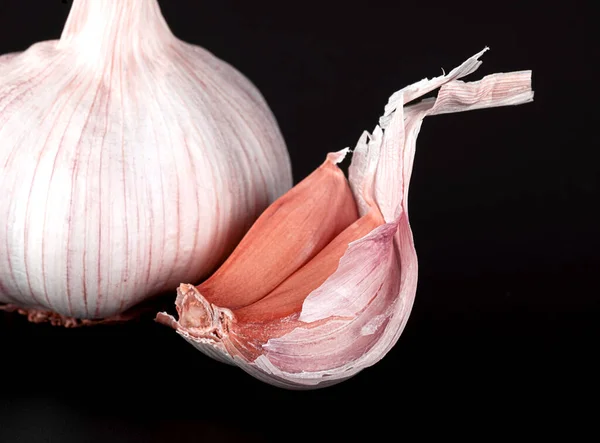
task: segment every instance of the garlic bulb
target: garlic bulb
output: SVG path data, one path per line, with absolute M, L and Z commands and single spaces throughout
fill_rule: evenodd
M 425 79 L 393 94 L 373 134 L 363 133 L 353 151 L 348 183 L 340 179 L 342 172 L 336 166 L 350 150 L 330 153 L 321 167 L 268 208 L 217 272 L 199 286 L 180 284 L 176 304 L 179 320 L 165 313 L 158 314 L 157 321 L 167 325 L 204 353 L 222 361 L 235 364 L 259 379 L 278 386 L 297 389 L 328 386 L 346 379 L 382 359 L 398 339 L 408 319 L 416 292 L 418 263 L 408 218 L 407 198 L 417 136 L 425 116 L 489 107 L 521 104 L 533 100 L 530 71 L 490 75 L 477 82 L 465 83 L 458 79 L 475 71 L 486 48 L 446 75 L 429 80 Z M 439 96 L 405 106 L 409 102 L 440 87 Z
M 166 25 L 156 0 L 75 0 L 60 40 L 37 43 L 24 52 L 0 57 L 0 195 L 0 307 L 25 311 L 33 321 L 48 319 L 70 325 L 74 319 L 101 319 L 116 316 L 150 296 L 175 287 L 182 281 L 198 281 L 212 271 L 231 251 L 261 212 L 292 185 L 289 157 L 277 124 L 262 95 L 243 75 L 202 48 L 177 40 Z

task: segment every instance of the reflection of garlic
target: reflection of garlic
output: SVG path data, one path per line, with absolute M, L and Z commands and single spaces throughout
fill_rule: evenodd
M 318 170 L 273 204 L 256 222 L 232 256 L 212 277 L 198 287 L 182 284 L 179 289 L 176 305 L 180 320 L 164 313 L 158 315 L 157 320 L 172 327 L 190 343 L 214 358 L 236 364 L 259 379 L 286 388 L 310 388 L 327 386 L 348 378 L 382 358 L 396 342 L 409 316 L 417 285 L 417 260 L 408 219 L 407 206 L 408 188 L 414 155 L 416 138 L 424 116 L 489 107 L 526 103 L 533 99 L 530 71 L 490 75 L 477 82 L 465 83 L 457 79 L 477 70 L 483 50 L 447 75 L 430 80 L 426 79 L 396 92 L 390 99 L 380 123 L 371 134 L 363 133 L 353 153 L 348 179 L 354 198 L 349 207 L 358 206 L 358 215 L 351 220 L 346 216 L 335 217 L 318 209 L 313 214 L 302 206 L 319 207 L 314 198 L 318 194 L 324 206 L 343 193 L 344 186 L 338 183 L 324 194 L 317 183 Z M 298 228 L 309 247 L 310 260 L 303 265 L 290 267 L 290 261 L 303 251 L 293 237 Z M 306 231 L 311 231 L 315 239 L 326 230 L 338 233 L 327 246 L 313 249 Z M 346 154 L 346 150 L 329 155 L 324 167 L 333 172 Z M 438 97 L 405 106 L 409 102 L 441 86 Z M 279 214 L 307 214 L 313 217 L 299 220 Z M 246 251 L 260 251 L 260 255 L 243 258 Z M 279 229 L 273 237 L 269 235 L 271 227 Z M 260 281 L 269 281 L 269 287 L 261 288 Z M 333 220 L 337 223 L 335 231 L 331 229 Z M 274 276 L 279 284 L 273 290 Z
M 292 186 L 290 162 L 279 129 L 261 94 L 238 72 L 200 47 L 189 45 L 174 37 L 163 19 L 156 0 L 75 0 L 60 41 L 41 42 L 22 53 L 0 56 L 0 195 L 0 309 L 24 308 L 32 321 L 48 319 L 70 325 L 77 319 L 98 319 L 117 315 L 147 297 L 175 287 L 181 281 L 200 281 L 224 259 L 266 206 Z

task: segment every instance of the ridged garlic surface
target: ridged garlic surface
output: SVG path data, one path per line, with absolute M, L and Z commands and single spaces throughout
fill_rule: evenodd
M 171 33 L 155 0 L 75 0 L 60 40 L 37 43 L 23 52 L 0 56 L 0 252 L 0 305 L 18 307 L 31 312 L 48 312 L 79 319 L 101 319 L 117 315 L 153 295 L 176 288 L 181 281 L 198 281 L 212 271 L 230 252 L 262 211 L 293 184 L 288 153 L 275 119 L 259 91 L 240 72 L 202 48 L 180 41 Z

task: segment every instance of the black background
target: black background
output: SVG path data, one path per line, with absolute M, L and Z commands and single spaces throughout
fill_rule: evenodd
M 564 428 L 571 439 L 598 412 L 596 395 L 599 298 L 597 271 L 600 262 L 597 208 L 599 195 L 598 121 L 592 113 L 596 105 L 597 49 L 593 42 L 591 2 L 572 0 L 559 6 L 538 2 L 355 1 L 202 1 L 164 0 L 159 3 L 176 36 L 206 48 L 238 68 L 258 86 L 277 117 L 290 151 L 296 182 L 323 161 L 326 152 L 354 145 L 363 130 L 372 130 L 390 94 L 405 85 L 446 72 L 487 45 L 491 47 L 473 80 L 494 72 L 532 69 L 535 101 L 527 105 L 432 117 L 424 122 L 418 142 L 410 195 L 410 214 L 420 265 L 420 280 L 413 313 L 399 342 L 381 362 L 337 386 L 310 392 L 286 391 L 263 384 L 237 369 L 213 361 L 193 349 L 170 330 L 147 319 L 131 324 L 70 330 L 28 323 L 20 316 L 0 314 L 0 442 L 68 442 L 285 441 L 298 438 L 316 441 L 399 439 L 409 432 L 488 438 L 499 433 L 534 436 Z M 58 38 L 70 7 L 59 0 L 0 0 L 0 53 L 22 50 L 37 41 Z

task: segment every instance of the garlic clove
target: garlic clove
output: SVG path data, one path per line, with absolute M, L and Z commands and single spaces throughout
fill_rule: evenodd
M 343 173 L 336 165 L 345 157 L 347 149 L 336 153 L 332 153 L 319 168 L 267 208 L 255 223 L 221 267 L 207 280 L 197 287 L 198 291 L 213 304 L 232 309 L 249 305 L 267 295 L 293 273 L 315 256 L 334 238 L 358 218 L 357 210 L 351 190 Z
M 234 311 L 236 319 L 239 323 L 252 323 L 256 324 L 268 322 L 289 316 L 300 311 L 303 303 L 307 296 L 322 285 L 336 270 L 342 257 L 346 251 L 349 244 L 363 237 L 385 222 L 378 209 L 374 209 L 351 225 L 337 236 L 311 260 L 288 278 L 265 297 L 249 305 Z
M 158 314 L 157 321 L 169 325 L 195 347 L 211 357 L 236 365 L 261 380 L 279 386 L 292 389 L 324 387 L 345 380 L 384 357 L 398 339 L 409 317 L 417 287 L 418 263 L 408 217 L 407 198 L 417 136 L 425 116 L 489 107 L 522 104 L 533 100 L 530 71 L 490 75 L 477 82 L 466 83 L 457 79 L 473 72 L 480 65 L 479 58 L 487 48 L 446 75 L 429 80 L 425 79 L 392 95 L 379 124 L 371 134 L 363 133 L 353 153 L 349 180 L 362 220 L 370 214 L 380 215 L 378 219 L 355 239 L 351 234 L 344 240 L 349 242 L 334 271 L 330 274 L 329 249 L 335 240 L 311 261 L 264 298 L 244 308 L 231 310 L 214 304 L 191 285 L 180 285 L 176 302 L 179 320 L 164 313 Z M 408 102 L 440 86 L 438 97 L 405 106 Z M 326 264 L 322 272 L 311 268 L 311 264 L 323 259 Z M 309 282 L 295 277 L 304 273 Z

